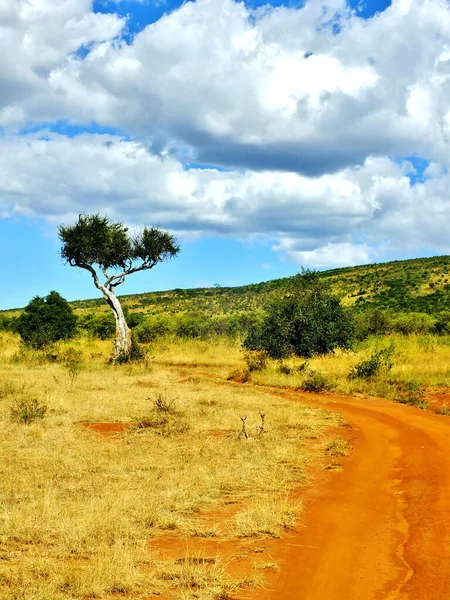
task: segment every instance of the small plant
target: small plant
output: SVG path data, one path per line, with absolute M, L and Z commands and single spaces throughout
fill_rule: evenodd
M 35 421 L 35 420 L 44 418 L 47 411 L 47 406 L 39 401 L 37 398 L 29 398 L 23 397 L 15 400 L 12 405 L 10 411 L 11 419 L 16 422 L 25 424 L 29 424 Z
M 329 390 L 332 386 L 329 380 L 326 375 L 320 372 L 310 371 L 302 383 L 300 387 L 301 390 L 309 392 L 319 392 Z
M 251 378 L 251 374 L 249 369 L 247 368 L 245 369 L 235 369 L 228 375 L 227 380 L 229 381 L 233 381 L 239 383 L 245 383 L 249 382 Z
M 292 370 L 292 368 L 288 365 L 285 363 L 281 362 L 278 367 L 278 372 L 282 374 L 289 375 L 291 374 Z
M 260 371 L 266 368 L 268 361 L 269 357 L 267 352 L 263 350 L 261 351 L 256 350 L 251 352 L 251 350 L 244 353 L 244 359 L 247 365 L 249 372 Z
M 58 357 L 58 361 L 62 363 L 67 372 L 70 379 L 72 386 L 79 375 L 82 369 L 83 364 L 82 359 L 82 351 L 70 347 L 61 352 Z
M 165 393 L 159 393 L 153 402 L 155 410 L 159 412 L 164 412 L 168 413 L 171 412 L 175 412 L 175 399 L 169 399 Z
M 240 419 L 242 423 L 242 428 L 238 436 L 239 438 L 243 438 L 247 439 L 249 438 L 248 434 L 246 430 L 246 425 L 247 415 L 243 416 L 241 416 Z
M 406 381 L 398 384 L 398 391 L 395 399 L 399 402 L 404 404 L 408 404 L 422 409 L 427 408 L 427 403 L 424 398 L 424 392 L 422 388 L 418 382 L 414 381 Z
M 364 379 L 369 379 L 376 376 L 381 372 L 391 370 L 393 365 L 392 358 L 395 349 L 391 346 L 387 348 L 373 352 L 369 358 L 360 362 L 351 369 L 348 375 L 348 379 L 355 379 L 359 378 Z
M 348 443 L 344 438 L 341 438 L 330 441 L 327 445 L 325 449 L 325 454 L 328 456 L 344 456 L 348 455 L 349 449 Z
M 297 366 L 297 371 L 300 373 L 305 373 L 307 370 L 308 372 L 310 362 L 309 360 L 306 360 Z

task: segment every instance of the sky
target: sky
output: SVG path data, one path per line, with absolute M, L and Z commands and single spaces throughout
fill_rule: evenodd
M 303 267 L 321 269 L 449 253 L 450 197 L 450 0 L 285 0 L 236 2 L 231 0 L 0 0 L 0 259 L 3 273 L 0 309 L 22 306 L 36 295 L 45 295 L 54 288 L 69 300 L 98 296 L 89 274 L 62 263 L 57 225 L 73 223 L 80 213 L 98 212 L 132 227 L 155 226 L 169 230 L 178 237 L 182 250 L 177 258 L 150 271 L 130 276 L 118 293 L 132 293 L 182 287 L 239 285 L 292 275 Z

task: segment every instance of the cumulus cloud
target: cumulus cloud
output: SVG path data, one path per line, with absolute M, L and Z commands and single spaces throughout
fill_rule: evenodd
M 450 175 L 435 169 L 433 177 L 413 186 L 406 174 L 408 166 L 386 159 L 368 159 L 362 167 L 348 168 L 335 173 L 314 177 L 274 171 L 259 172 L 223 171 L 212 169 L 185 169 L 179 161 L 169 155 L 154 155 L 145 145 L 108 135 L 82 135 L 72 138 L 49 133 L 43 138 L 36 135 L 0 138 L 0 213 L 43 217 L 54 223 L 69 222 L 81 212 L 100 211 L 131 225 L 150 224 L 170 228 L 183 236 L 216 235 L 246 238 L 257 236 L 271 242 L 276 250 L 293 262 L 308 266 L 321 267 L 364 263 L 380 257 L 380 247 L 386 247 L 391 252 L 421 247 L 447 249 L 448 241 L 444 231 L 437 233 L 440 224 L 450 218 L 448 195 Z
M 399 155 L 417 153 L 439 161 L 448 160 L 448 142 L 450 134 L 450 12 L 447 0 L 395 0 L 386 11 L 366 21 L 348 9 L 345 0 L 308 0 L 302 8 L 265 8 L 254 11 L 233 0 L 200 0 L 188 2 L 138 33 L 130 44 L 116 42 L 125 22 L 116 16 L 93 13 L 90 0 L 64 0 L 56 6 L 49 0 L 4 0 L 0 18 L 4 32 L 4 48 L 18 48 L 1 70 L 0 122 L 13 124 L 28 119 L 68 118 L 76 122 L 95 122 L 127 130 L 132 135 L 191 156 L 194 160 L 243 168 L 288 170 L 314 176 L 364 162 L 368 156 Z M 84 45 L 92 49 L 84 59 L 73 54 Z
M 91 47 L 95 44 L 111 40 L 120 34 L 125 24 L 125 20 L 110 14 L 92 13 L 92 0 L 4 0 L 0 0 L 0 51 L 2 58 L 0 66 L 0 126 L 7 127 L 21 126 L 26 119 L 38 119 L 42 116 L 48 118 L 52 116 L 52 107 L 50 82 L 53 72 L 61 68 L 72 55 L 84 47 Z
M 386 11 L 368 20 L 360 19 L 343 0 L 307 0 L 301 8 L 278 7 L 253 10 L 233 0 L 200 0 L 186 3 L 125 42 L 126 20 L 115 15 L 94 12 L 91 0 L 0 0 L 0 129 L 0 214 L 40 215 L 55 223 L 74 218 L 80 211 L 99 210 L 134 225 L 145 222 L 175 229 L 183 235 L 263 236 L 288 260 L 315 267 L 360 263 L 400 254 L 416 253 L 418 248 L 448 252 L 445 226 L 450 220 L 448 191 L 450 187 L 450 7 L 447 0 L 394 0 Z M 33 136 L 17 135 L 23 125 L 50 123 L 60 119 L 81 127 L 93 122 L 125 132 L 127 137 L 83 135 L 70 138 L 43 131 Z M 412 164 L 391 158 L 414 155 L 431 160 L 416 184 L 411 183 Z M 225 166 L 228 170 L 183 168 L 183 162 Z
M 199 0 L 187 3 L 137 34 L 130 45 L 107 42 L 97 45 L 84 60 L 71 59 L 52 71 L 48 81 L 49 106 L 62 114 L 126 129 L 140 139 L 156 138 L 161 144 L 190 153 L 194 160 L 237 167 L 294 171 L 311 176 L 362 163 L 369 156 L 420 154 L 438 160 L 447 160 L 450 129 L 450 11 L 446 0 L 395 0 L 389 9 L 367 21 L 349 11 L 344 0 L 308 0 L 303 8 L 279 8 L 254 11 L 233 0 Z M 31 102 L 27 108 L 33 113 L 37 107 Z

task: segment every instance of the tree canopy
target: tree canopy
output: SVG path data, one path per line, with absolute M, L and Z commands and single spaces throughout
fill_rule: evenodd
M 338 298 L 331 294 L 327 285 L 315 271 L 305 271 L 293 278 L 289 290 L 282 296 L 273 301 L 267 308 L 267 313 L 261 324 L 253 329 L 244 342 L 245 347 L 252 350 L 264 350 L 273 358 L 281 359 L 291 355 L 307 357 L 329 353 L 337 348 L 347 349 L 351 346 L 354 330 L 352 318 L 346 309 L 341 304 Z
M 45 297 L 41 297 L 37 296 L 31 300 L 18 319 L 15 327 L 25 344 L 35 348 L 41 348 L 62 339 L 68 339 L 74 336 L 77 323 L 76 317 L 67 301 L 57 291 L 52 291 Z
M 174 236 L 157 228 L 144 228 L 134 236 L 130 235 L 127 227 L 121 223 L 111 222 L 108 217 L 97 214 L 80 214 L 76 223 L 72 225 L 59 227 L 59 235 L 62 242 L 61 255 L 71 266 L 76 266 L 90 270 L 96 264 L 114 286 L 119 285 L 127 275 L 134 272 L 152 268 L 156 264 L 174 256 L 180 251 Z M 108 269 L 118 270 L 122 272 L 111 275 L 105 274 Z

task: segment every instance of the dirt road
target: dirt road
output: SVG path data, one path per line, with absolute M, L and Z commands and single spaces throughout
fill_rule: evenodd
M 276 558 L 281 566 L 278 574 L 269 580 L 267 590 L 256 594 L 259 600 L 450 600 L 450 417 L 440 416 L 411 407 L 377 399 L 363 400 L 332 396 L 322 396 L 280 391 L 281 395 L 341 412 L 352 423 L 354 430 L 354 449 L 350 458 L 345 461 L 344 470 L 321 482 L 304 499 L 306 506 L 305 527 L 279 544 Z

